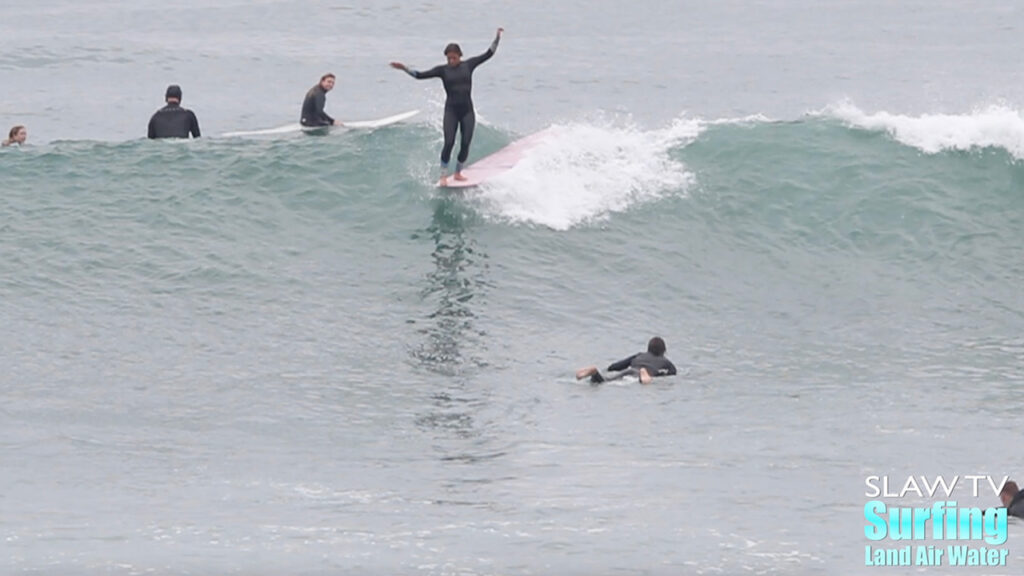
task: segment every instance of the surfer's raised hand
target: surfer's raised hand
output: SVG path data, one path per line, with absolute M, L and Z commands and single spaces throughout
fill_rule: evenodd
M 390 62 L 390 66 L 393 68 L 404 71 L 408 72 L 408 68 L 403 63 L 397 62 Z

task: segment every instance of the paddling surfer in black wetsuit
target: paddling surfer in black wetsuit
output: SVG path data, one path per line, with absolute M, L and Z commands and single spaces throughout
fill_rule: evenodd
M 335 120 L 324 111 L 326 100 L 326 93 L 333 89 L 335 82 L 335 74 L 328 73 L 321 77 L 320 82 L 308 91 L 303 102 L 300 120 L 301 125 L 305 127 L 342 126 L 341 122 Z
M 418 79 L 441 78 L 446 94 L 446 99 L 443 125 L 444 135 L 444 146 L 441 153 L 441 184 L 446 185 L 449 164 L 457 130 L 462 134 L 454 178 L 461 181 L 467 179 L 461 174 L 463 166 L 467 159 L 475 125 L 475 113 L 471 96 L 472 84 L 472 74 L 476 67 L 490 59 L 495 54 L 504 28 L 498 28 L 495 38 L 486 52 L 477 56 L 462 60 L 462 51 L 458 44 L 449 44 L 444 51 L 447 63 L 422 72 L 410 69 L 400 62 L 390 62 L 393 68 L 401 70 Z
M 640 383 L 645 384 L 650 383 L 653 377 L 673 375 L 677 373 L 676 367 L 664 356 L 666 348 L 664 340 L 659 337 L 654 337 L 649 340 L 647 351 L 639 353 L 609 365 L 607 371 L 618 373 L 609 377 L 603 377 L 596 367 L 591 366 L 577 371 L 576 376 L 577 381 L 589 376 L 591 383 L 597 384 L 607 381 L 616 380 L 628 376 L 639 376 Z

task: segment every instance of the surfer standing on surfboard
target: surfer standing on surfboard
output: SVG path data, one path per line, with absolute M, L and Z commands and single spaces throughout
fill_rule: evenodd
M 444 51 L 447 63 L 422 72 L 410 69 L 400 62 L 390 62 L 391 67 L 404 71 L 416 79 L 441 78 L 447 96 L 443 123 L 444 145 L 441 154 L 441 186 L 447 185 L 448 168 L 457 130 L 461 133 L 460 146 L 454 178 L 461 181 L 467 179 L 461 174 L 463 166 L 467 159 L 475 125 L 475 113 L 471 97 L 472 75 L 476 67 L 490 59 L 495 53 L 504 28 L 498 28 L 495 38 L 486 53 L 462 61 L 462 51 L 458 44 L 452 43 L 447 45 Z
M 326 100 L 326 93 L 333 89 L 335 82 L 335 74 L 329 73 L 321 77 L 320 82 L 308 91 L 303 102 L 300 123 L 306 127 L 335 126 L 342 126 L 341 122 L 335 120 L 324 111 Z

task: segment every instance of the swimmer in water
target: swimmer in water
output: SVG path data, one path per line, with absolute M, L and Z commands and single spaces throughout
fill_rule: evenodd
M 0 145 L 5 147 L 15 145 L 19 146 L 24 144 L 27 138 L 27 129 L 22 125 L 16 125 L 10 129 L 8 138 L 0 142 Z
M 1007 508 L 1007 515 L 1024 518 L 1024 491 L 1021 491 L 1018 486 L 1014 481 L 1010 480 L 1005 483 L 1000 495 L 1003 506 Z

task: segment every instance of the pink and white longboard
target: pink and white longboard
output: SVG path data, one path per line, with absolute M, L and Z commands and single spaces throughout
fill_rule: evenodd
M 464 168 L 461 174 L 467 178 L 461 181 L 455 180 L 454 175 L 449 175 L 445 185 L 437 184 L 441 188 L 468 188 L 478 186 L 488 180 L 508 171 L 516 166 L 525 156 L 528 151 L 544 141 L 548 134 L 547 129 L 515 141 L 494 153 Z

